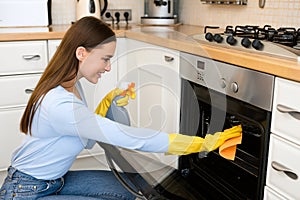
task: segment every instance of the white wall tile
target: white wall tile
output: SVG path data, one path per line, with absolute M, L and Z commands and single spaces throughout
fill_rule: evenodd
M 53 24 L 68 24 L 71 22 L 76 20 L 76 1 L 78 0 L 52 0 L 53 8 L 52 14 L 52 18 Z M 144 13 L 144 1 L 142 0 L 108 0 L 108 9 L 132 9 L 132 19 L 131 23 L 138 23 L 140 22 L 140 18 Z
M 75 4 L 77 0 L 52 0 L 52 24 L 69 24 L 76 19 L 76 4 Z
M 265 8 L 259 8 L 258 1 L 248 0 L 248 5 L 244 6 L 230 5 L 212 5 L 204 4 L 199 0 L 180 0 L 180 13 L 179 13 L 181 20 L 184 24 L 201 25 L 219 25 L 220 27 L 224 27 L 227 25 L 235 25 L 256 24 L 262 26 L 266 24 L 269 24 L 275 27 L 290 26 L 296 27 L 300 27 L 300 4 L 299 0 L 266 0 Z M 190 13 L 193 13 L 199 15 L 198 19 L 190 17 Z M 197 20 L 201 17 L 201 20 Z
M 225 28 L 226 25 L 237 25 L 254 24 L 262 26 L 266 24 L 269 24 L 275 27 L 289 26 L 300 27 L 300 0 L 267 0 L 264 8 L 262 9 L 258 7 L 258 0 L 248 0 L 248 5 L 244 6 L 230 5 L 212 5 L 204 4 L 199 0 L 179 0 L 179 13 L 180 21 L 185 24 L 198 25 L 217 25 Z M 75 20 L 76 6 L 76 0 L 52 0 L 54 9 L 53 12 L 53 24 L 65 24 Z M 140 18 L 144 13 L 144 0 L 108 0 L 109 4 L 107 8 L 112 9 L 121 8 L 132 9 L 132 21 L 129 23 L 140 23 Z

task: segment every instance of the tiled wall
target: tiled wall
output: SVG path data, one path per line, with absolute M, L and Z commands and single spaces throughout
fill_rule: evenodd
M 262 26 L 268 24 L 278 28 L 282 26 L 300 27 L 300 0 L 266 0 L 265 7 L 260 9 L 258 5 L 258 0 L 248 0 L 248 5 L 244 6 L 232 5 L 214 5 L 204 4 L 199 0 L 180 0 L 180 17 L 182 22 L 186 24 L 201 25 L 217 25 L 225 28 L 226 25 L 257 25 Z
M 52 20 L 53 24 L 68 24 L 76 20 L 76 1 L 78 0 L 52 0 L 52 5 L 53 3 L 52 10 L 53 8 L 52 15 Z M 144 0 L 108 0 L 108 9 L 132 9 L 132 19 L 131 23 L 138 23 L 140 22 L 140 18 L 144 13 Z
M 199 0 L 179 0 L 180 4 L 179 9 L 180 21 L 185 24 L 200 25 L 217 25 L 224 28 L 227 25 L 257 25 L 261 26 L 268 24 L 277 27 L 285 26 L 300 27 L 300 0 L 267 0 L 264 9 L 258 7 L 258 0 L 248 0 L 248 5 L 244 6 L 232 5 L 214 5 L 204 4 Z M 52 0 L 53 8 L 53 24 L 66 24 L 75 20 L 76 4 L 76 0 Z M 132 19 L 131 23 L 140 23 L 140 18 L 144 13 L 144 0 L 108 0 L 109 3 L 108 8 L 112 9 L 115 8 L 121 8 L 132 9 Z
M 52 0 L 52 24 L 70 24 L 71 22 L 76 20 L 76 1 L 78 0 Z

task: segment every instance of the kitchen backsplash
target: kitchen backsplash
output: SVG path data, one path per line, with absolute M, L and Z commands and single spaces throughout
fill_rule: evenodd
M 68 24 L 71 22 L 76 20 L 76 1 L 78 0 L 52 0 L 53 7 L 52 16 L 52 23 L 55 24 Z M 108 9 L 131 9 L 132 11 L 132 19 L 131 23 L 139 23 L 140 19 L 140 18 L 144 13 L 144 1 L 142 0 L 108 0 Z
M 244 6 L 236 5 L 216 5 L 204 4 L 199 0 L 181 0 L 180 7 L 180 14 L 181 22 L 186 24 L 201 25 L 217 25 L 224 28 L 228 25 L 257 25 L 262 26 L 268 24 L 278 28 L 282 26 L 300 27 L 300 0 L 266 0 L 265 7 L 260 9 L 258 5 L 259 0 L 248 0 L 248 5 Z
M 248 5 L 244 6 L 234 5 L 216 5 L 204 4 L 199 0 L 180 0 L 179 10 L 180 22 L 193 25 L 216 25 L 225 28 L 226 25 L 257 25 L 261 26 L 268 24 L 277 27 L 285 26 L 300 27 L 300 0 L 267 0 L 264 9 L 258 7 L 258 0 L 248 0 Z M 52 16 L 53 24 L 67 24 L 75 20 L 76 4 L 76 0 L 52 0 L 53 7 Z M 108 9 L 132 9 L 132 19 L 131 23 L 140 23 L 140 18 L 144 13 L 144 0 L 108 0 Z

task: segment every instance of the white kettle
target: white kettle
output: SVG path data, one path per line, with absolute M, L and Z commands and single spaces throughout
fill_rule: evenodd
M 107 0 L 105 0 L 102 2 L 98 0 L 77 0 L 76 9 L 76 19 L 78 20 L 83 17 L 88 16 L 92 16 L 96 17 L 100 19 L 102 15 L 103 15 L 107 8 Z

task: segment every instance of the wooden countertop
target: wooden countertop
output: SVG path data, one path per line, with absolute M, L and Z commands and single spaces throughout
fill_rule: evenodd
M 300 82 L 300 63 L 296 61 L 275 57 L 254 52 L 241 51 L 208 44 L 202 44 L 192 38 L 191 35 L 203 33 L 203 27 L 187 25 L 182 25 L 166 27 L 156 26 L 146 26 L 132 25 L 126 26 L 116 26 L 112 27 L 118 37 L 124 37 L 141 41 L 193 54 L 207 57 L 239 66 L 267 73 L 280 77 Z M 56 39 L 61 39 L 70 25 L 56 25 L 49 27 L 19 28 L 0 28 L 0 41 L 14 41 L 33 40 Z

